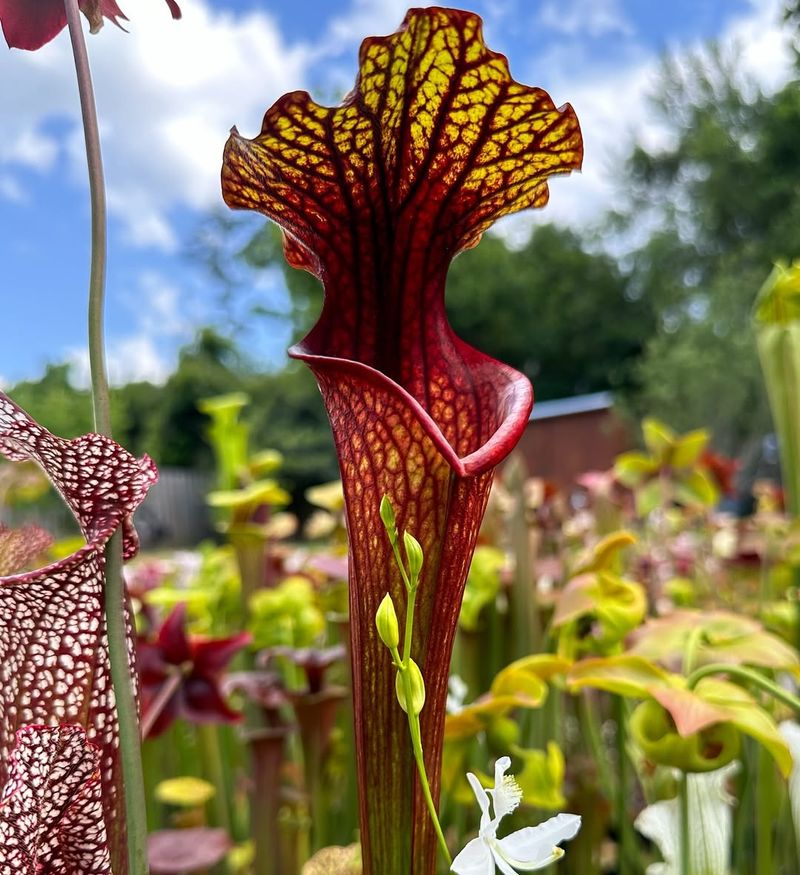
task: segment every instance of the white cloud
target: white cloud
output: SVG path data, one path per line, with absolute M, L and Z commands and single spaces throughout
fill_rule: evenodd
M 172 361 L 159 351 L 153 338 L 146 335 L 140 334 L 109 342 L 107 356 L 108 379 L 111 385 L 123 385 L 130 382 L 147 381 L 157 384 L 163 383 L 172 371 Z M 70 380 L 77 388 L 88 388 L 90 384 L 90 373 L 88 353 L 85 348 L 72 348 L 67 351 L 66 360 L 70 366 Z
M 775 91 L 787 82 L 793 61 L 793 57 L 785 33 L 778 25 L 783 8 L 782 0 L 750 0 L 751 10 L 733 20 L 725 33 L 724 41 L 739 46 L 741 50 L 741 61 L 743 72 L 751 74 L 766 93 Z
M 25 192 L 18 180 L 9 174 L 0 174 L 0 200 L 5 200 L 20 203 L 26 202 L 27 198 Z
M 650 101 L 660 69 L 661 58 L 631 43 L 626 58 L 606 60 L 601 66 L 555 49 L 535 59 L 523 79 L 546 87 L 557 104 L 567 99 L 575 109 L 581 124 L 586 149 L 582 173 L 552 180 L 550 202 L 544 210 L 521 214 L 503 222 L 498 230 L 513 243 L 523 243 L 534 224 L 552 221 L 572 227 L 594 226 L 619 198 L 619 167 L 635 141 L 655 150 L 667 146 L 671 140 L 671 131 L 665 120 L 656 113 Z M 792 57 L 779 24 L 780 0 L 751 0 L 751 10 L 729 20 L 718 38 L 724 52 L 739 51 L 739 71 L 743 80 L 748 79 L 768 94 L 785 84 L 792 74 Z M 701 51 L 703 43 L 681 46 L 681 51 Z M 535 81 L 540 72 L 546 72 L 547 82 Z
M 618 0 L 570 0 L 570 2 L 550 0 L 542 5 L 539 14 L 539 22 L 545 27 L 555 32 L 571 36 L 587 35 L 593 38 L 616 33 L 626 36 L 632 35 L 633 28 L 622 12 Z
M 187 306 L 181 289 L 157 271 L 147 270 L 138 277 L 136 288 L 122 297 L 122 303 L 130 315 L 129 321 L 132 329 L 129 333 L 110 332 L 106 342 L 107 364 L 110 382 L 114 385 L 146 380 L 157 384 L 164 382 L 174 369 L 177 347 L 190 339 L 199 321 L 186 314 Z M 76 386 L 88 387 L 90 380 L 88 353 L 84 348 L 72 347 L 66 351 L 66 359 L 71 366 L 71 379 Z
M 249 137 L 258 131 L 263 113 L 279 94 L 303 84 L 309 52 L 303 45 L 287 45 L 270 15 L 256 12 L 238 16 L 216 9 L 201 0 L 183 5 L 184 19 L 173 23 L 162 0 L 138 0 L 130 14 L 129 34 L 107 24 L 99 35 L 88 40 L 102 130 L 109 209 L 123 220 L 131 242 L 174 249 L 177 237 L 170 220 L 172 210 L 181 206 L 202 209 L 220 203 L 219 176 L 223 147 L 230 128 L 235 124 Z M 69 115 L 73 130 L 64 139 L 72 176 L 83 184 L 86 172 L 68 38 L 65 32 L 37 53 L 0 52 L 0 82 L 14 82 L 14 88 L 0 88 L 0 115 L 4 120 L 3 142 L 0 146 L 0 165 L 24 163 L 42 171 L 51 168 L 59 150 L 57 136 L 42 129 L 44 120 L 64 117 L 64 107 L 73 107 Z

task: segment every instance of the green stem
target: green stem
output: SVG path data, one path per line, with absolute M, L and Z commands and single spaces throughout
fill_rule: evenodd
M 125 615 L 125 593 L 122 572 L 122 541 L 118 532 L 106 547 L 105 592 L 107 637 L 118 723 L 127 833 L 127 859 L 129 875 L 148 875 L 146 810 L 137 705 L 133 685 L 128 652 L 128 630 Z M 85 139 L 91 200 L 91 260 L 88 316 L 89 352 L 95 424 L 96 431 L 110 437 L 112 433 L 108 382 L 106 374 L 103 323 L 106 262 L 106 208 L 104 179 L 97 116 L 87 50 L 81 23 L 78 0 L 64 0 L 66 14 L 76 70 Z M 125 872 L 124 849 L 116 848 L 114 867 Z
M 413 628 L 415 604 L 417 591 L 416 587 L 411 587 L 408 592 L 407 606 L 405 622 L 405 631 L 403 643 L 403 665 L 407 667 L 411 654 L 411 647 L 413 636 Z
M 216 825 L 225 829 L 226 833 L 231 834 L 231 820 L 228 806 L 229 796 L 229 789 L 220 752 L 219 726 L 211 724 L 199 724 L 196 728 L 198 735 L 198 739 L 202 753 L 203 765 L 206 777 L 214 786 L 216 791 L 214 797 L 213 803 Z
M 757 765 L 758 772 L 757 789 L 756 838 L 756 872 L 761 873 L 771 873 L 777 871 L 774 865 L 773 842 L 773 831 L 775 814 L 774 805 L 777 789 L 774 785 L 774 766 L 769 753 L 763 747 L 759 747 Z
M 800 714 L 800 699 L 778 685 L 760 673 L 742 666 L 717 663 L 704 666 L 693 672 L 687 680 L 687 686 L 690 691 L 705 677 L 718 674 L 725 674 L 751 683 Z
M 628 816 L 628 787 L 629 779 L 628 758 L 626 748 L 626 722 L 625 703 L 623 697 L 615 695 L 615 717 L 617 726 L 616 733 L 618 780 L 616 803 L 616 813 L 619 847 L 619 855 L 618 870 L 621 875 L 627 875 L 631 872 L 630 865 L 630 853 L 631 845 L 630 826 Z
M 408 711 L 407 715 L 413 752 L 425 801 L 441 848 L 449 866 L 453 862 L 443 833 L 436 808 L 432 796 L 426 770 L 422 746 L 419 716 Z M 406 701 L 410 707 L 412 699 L 412 691 L 408 667 L 411 656 L 411 648 L 413 637 L 413 625 L 416 596 L 418 587 L 416 579 L 407 582 L 408 594 L 403 645 L 403 658 L 401 663 L 396 647 L 392 649 L 392 654 L 399 671 L 402 673 L 406 696 Z M 408 580 L 398 554 L 396 558 L 404 577 L 404 581 Z
M 680 864 L 679 875 L 691 875 L 690 845 L 689 842 L 689 804 L 688 777 L 686 773 L 682 773 L 679 780 L 679 813 L 680 819 L 679 823 L 680 829 Z
M 588 690 L 578 696 L 578 717 L 582 730 L 581 735 L 588 743 L 591 754 L 596 767 L 600 785 L 603 792 L 609 801 L 615 800 L 617 792 L 607 753 L 600 734 L 595 714 L 588 700 Z
M 408 713 L 408 720 L 413 752 L 417 767 L 420 781 L 425 799 L 441 849 L 449 867 L 453 863 L 441 826 L 431 792 L 425 766 L 421 738 L 419 719 L 417 714 Z M 406 689 L 406 701 L 411 703 L 411 689 L 408 672 L 404 672 L 404 681 Z

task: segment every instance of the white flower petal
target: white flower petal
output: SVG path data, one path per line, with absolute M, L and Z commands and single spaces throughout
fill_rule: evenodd
M 794 764 L 788 780 L 788 790 L 797 841 L 800 847 L 800 725 L 792 721 L 784 721 L 779 725 L 779 729 L 790 750 Z
M 732 837 L 732 799 L 725 789 L 725 783 L 738 769 L 739 764 L 734 762 L 713 772 L 702 774 L 691 774 L 687 776 L 690 831 L 690 875 L 727 875 Z M 667 875 L 680 875 L 680 819 L 679 800 L 674 798 L 658 802 L 644 809 L 634 823 L 634 827 L 658 846 L 666 865 L 660 871 Z M 660 870 L 649 867 L 649 875 Z
M 455 858 L 450 869 L 458 875 L 495 875 L 495 864 L 493 856 L 487 844 L 480 837 L 470 841 Z
M 480 783 L 479 779 L 472 773 L 468 772 L 466 776 L 480 807 L 482 815 L 481 820 L 481 828 L 482 832 L 490 819 L 490 815 L 489 811 L 490 801 L 489 797 Z
M 507 863 L 503 859 L 494 846 L 492 852 L 494 859 L 494 863 L 503 875 L 518 875 L 517 870 L 513 868 Z
M 519 871 L 533 871 L 546 866 L 563 855 L 563 851 L 555 846 L 561 842 L 574 838 L 581 826 L 581 818 L 577 815 L 562 813 L 535 827 L 527 827 L 517 831 L 504 838 L 497 841 L 496 847 L 506 861 Z

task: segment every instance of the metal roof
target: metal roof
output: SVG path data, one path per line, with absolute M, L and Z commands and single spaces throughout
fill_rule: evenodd
M 529 421 L 535 421 L 557 417 L 579 414 L 608 409 L 613 406 L 613 393 L 607 391 L 539 402 L 535 402 Z

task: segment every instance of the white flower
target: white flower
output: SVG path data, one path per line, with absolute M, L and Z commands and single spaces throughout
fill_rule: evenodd
M 446 699 L 446 714 L 456 714 L 463 710 L 468 687 L 464 680 L 458 675 L 453 674 L 449 676 L 448 683 L 448 693 Z
M 562 813 L 535 827 L 527 827 L 517 831 L 502 839 L 497 839 L 497 829 L 502 818 L 516 809 L 522 797 L 522 792 L 514 777 L 504 775 L 510 765 L 510 757 L 501 757 L 495 763 L 495 788 L 485 791 L 474 774 L 466 773 L 481 809 L 480 835 L 469 842 L 452 863 L 451 869 L 459 875 L 495 875 L 496 867 L 505 875 L 516 875 L 544 868 L 565 854 L 558 843 L 575 837 L 580 827 L 581 817 Z M 494 810 L 494 818 L 490 812 L 490 802 Z
M 795 830 L 798 842 L 800 847 L 800 725 L 792 721 L 784 721 L 778 726 L 781 734 L 789 747 L 793 760 L 793 768 L 788 780 L 788 790 Z
M 726 781 L 739 769 L 739 763 L 735 761 L 712 772 L 687 775 L 687 783 L 689 818 L 689 851 L 690 875 L 729 875 L 732 833 L 732 806 L 735 801 L 725 790 Z M 680 805 L 678 797 L 654 803 L 643 810 L 633 823 L 636 829 L 657 845 L 664 859 L 664 863 L 654 863 L 647 867 L 647 875 L 682 875 L 680 860 L 681 844 Z

